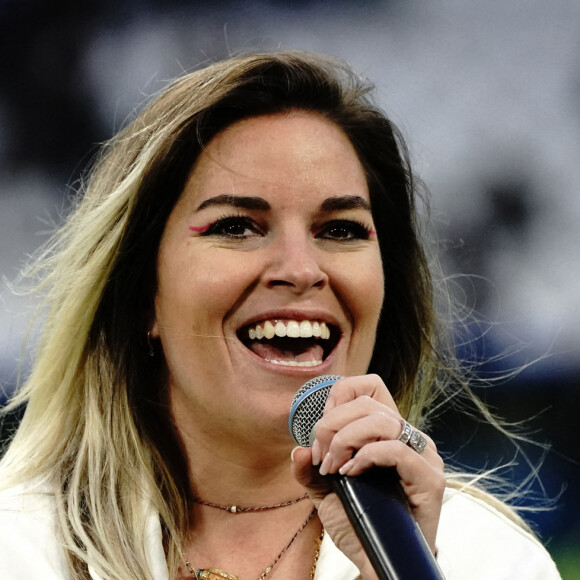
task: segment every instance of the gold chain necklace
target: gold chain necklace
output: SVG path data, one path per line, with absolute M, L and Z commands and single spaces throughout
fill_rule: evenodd
M 237 575 L 225 571 L 217 568 L 201 569 L 195 570 L 189 561 L 184 557 L 186 569 L 191 576 L 197 580 L 238 580 Z M 258 580 L 264 580 L 283 556 L 285 552 L 289 549 L 299 535 L 307 526 L 317 511 L 314 507 L 304 522 L 300 526 L 289 541 L 275 558 L 271 564 L 267 566 L 258 578 Z M 317 545 L 314 560 L 310 575 L 310 580 L 313 580 L 320 552 L 320 548 L 324 532 L 316 539 Z
M 205 506 L 218 509 L 232 513 L 238 513 L 259 512 L 272 510 L 289 506 L 300 502 L 304 500 L 308 497 L 308 494 L 304 494 L 303 496 L 284 502 L 276 504 L 261 506 L 246 507 L 235 505 L 224 505 L 202 500 L 198 498 L 194 498 L 194 502 Z

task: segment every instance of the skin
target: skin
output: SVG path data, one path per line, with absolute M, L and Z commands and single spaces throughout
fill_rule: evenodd
M 386 289 L 364 171 L 348 139 L 336 125 L 313 113 L 296 112 L 258 117 L 238 122 L 214 137 L 195 163 L 183 192 L 166 225 L 158 256 L 158 286 L 151 337 L 160 339 L 167 364 L 171 413 L 188 455 L 194 495 L 220 504 L 265 505 L 300 496 L 306 489 L 319 514 L 275 568 L 282 577 L 296 577 L 297 571 L 307 576 L 313 543 L 322 523 L 340 547 L 359 567 L 365 579 L 375 577 L 339 504 L 320 474 L 335 472 L 343 466 L 352 476 L 374 465 L 396 465 L 420 526 L 433 549 L 443 490 L 442 464 L 431 441 L 422 457 L 398 441 L 402 422 L 388 390 L 378 377 L 365 375 L 372 353 L 377 322 Z M 226 513 L 197 505 L 186 553 L 198 567 L 213 565 L 237 571 L 241 579 L 258 576 L 255 562 L 268 562 L 288 539 L 289 521 L 301 522 L 313 506 L 308 501 L 284 509 L 288 522 L 275 511 L 232 518 Z M 276 366 L 252 352 L 238 338 L 241 329 L 265 319 L 322 320 L 339 330 L 340 340 L 330 355 L 316 367 Z M 288 468 L 292 445 L 286 425 L 290 403 L 295 391 L 309 378 L 328 373 L 348 376 L 333 387 L 313 449 L 296 449 L 292 454 L 292 470 Z M 351 462 L 353 449 L 360 450 Z

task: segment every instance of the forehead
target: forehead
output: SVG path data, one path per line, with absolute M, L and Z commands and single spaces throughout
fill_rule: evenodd
M 336 195 L 355 194 L 368 198 L 365 172 L 350 141 L 340 127 L 318 114 L 298 111 L 288 113 L 259 116 L 243 120 L 233 124 L 215 136 L 203 150 L 192 169 L 184 192 L 197 196 L 224 194 L 273 193 L 281 191 Z

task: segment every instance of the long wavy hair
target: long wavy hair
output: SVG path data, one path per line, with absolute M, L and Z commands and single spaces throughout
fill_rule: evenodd
M 88 578 L 87 562 L 105 579 L 152 579 L 145 551 L 145 524 L 148 508 L 159 512 L 170 575 L 176 572 L 180 555 L 180 541 L 188 526 L 191 500 L 186 465 L 170 423 L 162 357 L 150 357 L 145 337 L 152 320 L 157 254 L 164 226 L 183 189 L 192 166 L 204 146 L 220 131 L 242 118 L 298 110 L 316 112 L 338 125 L 350 139 L 366 172 L 387 287 L 369 372 L 378 373 L 390 388 L 404 417 L 421 426 L 435 397 L 445 391 L 450 361 L 435 314 L 435 293 L 416 208 L 417 195 L 405 146 L 395 126 L 370 99 L 371 86 L 339 60 L 301 52 L 277 52 L 232 58 L 177 79 L 104 147 L 82 186 L 75 208 L 30 271 L 43 295 L 44 326 L 31 374 L 11 402 L 12 407 L 26 403 L 26 413 L 1 465 L 2 486 L 42 477 L 55 489 L 60 534 L 74 578 Z

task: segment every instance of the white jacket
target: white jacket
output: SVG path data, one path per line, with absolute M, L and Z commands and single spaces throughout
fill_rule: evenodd
M 445 496 L 437 538 L 438 562 L 446 580 L 562 580 L 548 553 L 537 540 L 514 524 L 492 507 L 464 493 L 448 490 Z M 0 579 L 5 580 L 28 580 L 35 577 L 44 580 L 70 580 L 67 566 L 55 532 L 55 508 L 53 498 L 46 487 L 31 484 L 14 488 L 0 492 Z M 322 544 L 314 580 L 356 580 L 359 576 L 358 570 L 334 545 L 326 534 Z M 161 539 L 161 531 L 158 516 L 152 513 L 147 521 L 147 539 L 150 568 L 156 580 L 169 580 Z M 100 580 L 99 576 L 91 570 L 92 580 Z

